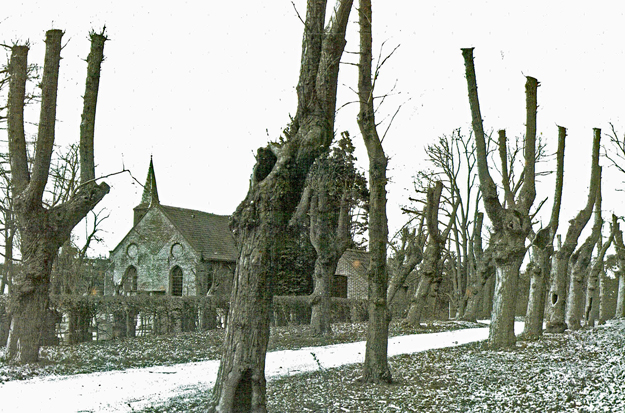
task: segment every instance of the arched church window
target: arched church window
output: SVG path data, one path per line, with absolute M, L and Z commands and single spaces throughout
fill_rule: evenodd
M 137 271 L 134 266 L 129 266 L 125 272 L 123 279 L 123 286 L 124 292 L 128 294 L 137 292 L 138 284 L 138 280 Z
M 170 278 L 170 286 L 171 286 L 170 290 L 172 296 L 182 296 L 183 288 L 183 271 L 179 266 L 175 266 L 171 271 Z

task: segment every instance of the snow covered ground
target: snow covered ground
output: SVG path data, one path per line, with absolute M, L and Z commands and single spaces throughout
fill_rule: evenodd
M 77 375 L 39 377 L 22 381 L 11 381 L 0 384 L 0 396 L 2 411 L 26 413 L 37 412 L 131 412 L 162 403 L 172 397 L 213 387 L 219 365 L 218 359 L 203 362 Z M 266 369 L 267 379 L 317 370 L 321 367 L 328 368 L 363 362 L 365 351 L 365 341 L 351 343 L 272 352 L 267 354 Z M 388 356 L 414 353 L 427 350 L 454 346 L 487 339 L 489 329 L 485 327 L 437 333 L 400 336 L 389 339 Z M 523 322 L 515 322 L 515 331 L 519 334 L 523 328 Z

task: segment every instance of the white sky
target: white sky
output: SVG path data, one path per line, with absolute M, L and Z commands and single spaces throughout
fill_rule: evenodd
M 219 2 L 181 1 L 166 3 L 141 1 L 55 2 L 30 0 L 4 3 L 0 20 L 0 42 L 31 41 L 30 62 L 43 62 L 43 36 L 48 28 L 65 29 L 56 143 L 65 144 L 77 141 L 88 48 L 87 34 L 91 28 L 99 30 L 105 23 L 110 40 L 106 45 L 96 123 L 96 162 L 101 176 L 127 168 L 143 183 L 151 153 L 154 159 L 161 203 L 229 215 L 246 194 L 256 148 L 277 137 L 295 110 L 302 27 L 290 0 Z M 585 8 L 570 2 L 422 1 L 374 0 L 374 51 L 385 41 L 383 55 L 401 45 L 384 67 L 376 90 L 379 95 L 395 91 L 378 112 L 378 120 L 388 119 L 399 105 L 403 105 L 383 144 L 390 158 L 389 213 L 391 235 L 404 222 L 398 207 L 406 203 L 413 174 L 426 166 L 423 161 L 423 146 L 461 126 L 468 132 L 470 120 L 461 47 L 475 47 L 475 59 L 482 110 L 486 130 L 505 128 L 510 138 L 524 134 L 524 74 L 540 80 L 538 129 L 554 152 L 558 124 L 568 128 L 562 222 L 568 221 L 585 204 L 593 126 L 609 131 L 609 121 L 625 133 L 625 79 L 622 75 L 625 2 L 596 2 Z M 127 174 L 106 179 L 113 189 L 100 205 L 111 211 L 99 254 L 112 249 L 132 225 L 132 209 L 139 201 L 142 189 Z M 337 131 L 349 130 L 356 141 L 360 163 L 366 168 L 366 155 L 355 119 L 356 105 L 348 105 L 337 115 Z M 338 107 L 354 99 L 357 80 L 355 67 L 345 64 L 341 75 Z M 606 213 L 621 207 L 620 196 L 614 193 L 622 178 L 616 175 L 604 183 Z M 352 12 L 347 51 L 357 51 L 357 12 Z M 546 188 L 539 188 L 538 200 L 552 195 L 550 179 Z M 305 15 L 305 0 L 293 1 L 301 16 Z M 29 119 L 36 123 L 38 111 Z

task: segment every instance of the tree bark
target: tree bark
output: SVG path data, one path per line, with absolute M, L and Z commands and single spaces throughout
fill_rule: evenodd
M 492 247 L 496 270 L 495 288 L 489 336 L 489 345 L 494 348 L 514 346 L 516 341 L 514 330 L 514 315 L 516 307 L 516 294 L 519 269 L 526 251 L 525 240 L 531 228 L 530 210 L 535 198 L 535 151 L 537 96 L 538 81 L 531 77 L 526 77 L 526 129 L 524 157 L 525 161 L 523 185 L 516 200 L 506 195 L 506 208 L 503 207 L 499 200 L 496 187 L 489 172 L 488 159 L 477 90 L 477 85 L 473 57 L 473 48 L 462 49 L 465 65 L 465 71 L 467 82 L 473 129 L 475 134 L 478 172 L 485 210 L 493 225 L 493 232 L 490 243 Z
M 601 293 L 600 277 L 603 277 L 605 263 L 604 258 L 614 239 L 614 233 L 616 218 L 613 214 L 610 234 L 607 241 L 602 244 L 599 238 L 598 245 L 600 249 L 589 273 L 584 314 L 585 318 L 586 326 L 594 327 L 595 323 L 600 317 L 600 304 L 602 300 Z
M 437 277 L 441 267 L 440 263 L 443 248 L 454 222 L 457 203 L 455 206 L 445 231 L 441 234 L 438 227 L 439 226 L 438 215 L 443 185 L 441 181 L 437 181 L 434 187 L 428 187 L 426 211 L 426 221 L 428 232 L 428 242 L 423 257 L 423 261 L 419 270 L 420 277 L 418 286 L 412 299 L 408 314 L 405 322 L 416 327 L 420 326 L 421 318 L 423 314 L 423 310 L 426 305 L 430 288 L 432 283 Z
M 28 48 L 23 46 L 13 46 L 10 67 L 10 95 L 8 112 L 9 132 L 9 148 L 15 192 L 15 213 L 20 233 L 23 267 L 15 285 L 11 300 L 11 308 L 14 315 L 7 353 L 11 359 L 18 362 L 34 362 L 38 360 L 41 333 L 47 310 L 52 265 L 60 247 L 70 236 L 72 230 L 109 191 L 109 187 L 104 183 L 98 185 L 93 179 L 83 182 L 75 193 L 65 202 L 50 208 L 43 207 L 42 198 L 48 178 L 54 142 L 55 119 L 62 32 L 58 30 L 51 30 L 46 33 L 46 52 L 42 85 L 41 110 L 35 155 L 31 176 L 28 171 L 25 147 L 23 107 L 26 72 L 26 59 Z M 102 34 L 91 33 L 92 51 L 97 43 L 105 44 L 106 36 Z M 89 65 L 87 77 L 94 76 L 94 66 L 99 72 L 100 62 L 96 66 Z M 93 163 L 93 159 L 81 158 L 81 169 Z M 83 102 L 84 106 L 95 105 L 86 94 Z M 90 53 L 89 60 L 103 58 L 103 54 Z M 86 156 L 94 157 L 92 152 Z
M 617 265 L 616 275 L 618 278 L 618 285 L 616 305 L 614 318 L 621 318 L 625 317 L 625 246 L 623 242 L 623 234 L 618 224 L 618 221 L 612 220 L 616 222 L 615 229 L 614 242 L 616 251 Z
M 551 268 L 551 261 L 554 249 L 553 244 L 559 225 L 559 216 L 561 207 L 564 166 L 564 154 L 566 135 L 566 128 L 558 126 L 558 148 L 556 154 L 557 161 L 554 194 L 554 200 L 549 224 L 535 234 L 532 243 L 533 256 L 529 267 L 531 276 L 529 293 L 523 337 L 533 339 L 538 338 L 542 335 L 544 318 L 546 294 L 546 287 Z
M 209 412 L 266 412 L 266 382 L 264 374 L 265 359 L 269 334 L 269 318 L 272 299 L 273 276 L 282 247 L 281 234 L 285 231 L 301 197 L 307 173 L 316 158 L 329 147 L 333 137 L 334 119 L 339 63 L 345 44 L 345 31 L 352 4 L 351 0 L 338 0 L 333 15 L 324 31 L 326 0 L 308 0 L 300 69 L 300 79 L 297 87 L 298 107 L 296 115 L 286 130 L 284 144 L 259 148 L 248 194 L 233 215 L 231 224 L 239 250 L 232 292 L 223 352 L 216 382 L 209 404 Z
M 593 250 L 601 235 L 601 230 L 603 223 L 601 216 L 601 181 L 599 180 L 596 197 L 595 206 L 595 221 L 592 229 L 592 233 L 571 257 L 570 263 L 572 266 L 570 273 L 568 295 L 568 305 L 566 309 L 566 322 L 570 330 L 577 330 L 581 328 L 581 320 L 583 317 L 583 310 L 584 300 L 582 296 L 591 261 Z
M 492 261 L 492 252 L 488 247 L 486 251 L 483 251 L 481 230 L 482 231 L 484 213 L 478 212 L 474 227 L 474 234 L 472 244 L 473 253 L 475 262 L 473 281 L 467 289 L 466 296 L 466 308 L 462 319 L 468 321 L 477 321 L 479 306 L 484 294 L 484 287 L 494 273 L 494 269 Z
M 616 305 L 615 318 L 621 318 L 625 317 L 625 274 L 622 270 L 617 273 L 618 277 L 618 285 L 617 298 Z
M 568 275 L 568 267 L 570 258 L 576 248 L 579 236 L 586 225 L 591 216 L 597 192 L 597 188 L 600 178 L 599 153 L 601 133 L 600 129 L 595 128 L 594 133 L 590 182 L 587 204 L 570 223 L 564 242 L 561 248 L 554 254 L 555 258 L 552 262 L 551 277 L 551 282 L 548 295 L 547 320 L 546 331 L 552 333 L 561 333 L 565 331 L 567 327 L 565 320 L 566 299 Z
M 359 105 L 358 124 L 367 150 L 369 161 L 369 185 L 370 189 L 369 210 L 369 245 L 371 257 L 368 275 L 368 309 L 369 317 L 363 374 L 361 380 L 365 382 L 392 382 L 392 376 L 387 359 L 389 315 L 387 301 L 388 275 L 386 264 L 386 251 L 388 240 L 388 231 L 386 209 L 387 158 L 384 152 L 375 122 L 375 115 L 372 76 L 372 19 L 371 0 L 360 0 L 359 14 L 360 42 L 359 74 L 358 87 Z

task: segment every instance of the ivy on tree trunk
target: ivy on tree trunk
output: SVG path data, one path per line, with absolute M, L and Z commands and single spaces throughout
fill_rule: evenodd
M 345 45 L 345 32 L 353 0 L 337 0 L 334 12 L 325 28 L 326 0 L 308 0 L 302 47 L 299 82 L 297 87 L 298 105 L 296 114 L 285 133 L 284 140 L 279 144 L 272 144 L 259 149 L 247 196 L 233 214 L 231 225 L 239 251 L 231 296 L 228 322 L 219 371 L 209 404 L 209 412 L 266 412 L 266 399 L 265 360 L 269 335 L 269 319 L 272 302 L 272 290 L 278 259 L 283 248 L 283 235 L 300 200 L 308 172 L 315 159 L 329 147 L 334 135 L 334 121 L 339 64 Z

